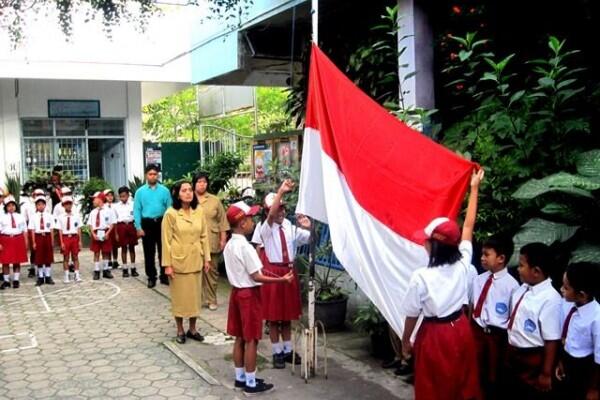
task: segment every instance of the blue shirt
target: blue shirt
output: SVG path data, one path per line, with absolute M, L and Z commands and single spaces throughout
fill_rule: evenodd
M 159 218 L 163 216 L 172 203 L 172 199 L 168 189 L 163 185 L 158 183 L 152 188 L 147 184 L 145 184 L 136 191 L 134 198 L 134 223 L 137 230 L 141 229 L 141 222 L 142 218 Z

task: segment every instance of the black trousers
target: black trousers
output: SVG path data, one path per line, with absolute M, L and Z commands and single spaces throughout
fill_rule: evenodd
M 156 260 L 156 251 L 158 248 L 158 254 L 160 273 L 160 277 L 164 279 L 166 277 L 164 268 L 161 266 L 162 256 L 161 224 L 163 218 L 142 218 L 141 225 L 142 229 L 145 233 L 142 240 L 144 254 L 145 270 L 148 280 L 152 281 L 156 281 L 157 277 Z

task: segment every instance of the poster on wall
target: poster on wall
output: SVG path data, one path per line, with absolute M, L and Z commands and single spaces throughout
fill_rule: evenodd
M 269 173 L 269 166 L 272 160 L 272 150 L 270 146 L 266 144 L 253 145 L 254 157 L 254 178 L 258 181 L 265 181 Z
M 290 140 L 292 141 L 280 142 L 277 145 L 277 154 L 279 163 L 283 167 L 291 167 L 297 165 L 298 161 L 298 151 L 297 140 Z
M 148 147 L 145 152 L 145 165 L 153 164 L 157 166 L 159 170 L 159 180 L 162 180 L 162 150 L 159 148 L 154 148 Z

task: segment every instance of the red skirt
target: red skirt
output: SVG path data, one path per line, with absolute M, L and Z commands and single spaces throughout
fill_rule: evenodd
M 262 307 L 263 311 L 263 318 L 268 321 L 287 321 L 298 320 L 302 314 L 302 307 L 298 276 L 294 269 L 294 279 L 290 284 L 284 283 L 266 283 L 261 286 Z M 272 265 L 267 258 L 264 250 L 261 250 L 260 258 L 263 264 L 263 275 L 271 277 L 284 277 L 291 269 L 287 266 Z
M 34 252 L 34 265 L 51 265 L 54 261 L 52 243 L 51 237 L 52 233 L 48 233 L 44 234 L 35 233 L 35 240 L 36 248 Z
M 262 336 L 261 289 L 257 286 L 250 288 L 237 288 L 233 287 L 231 291 L 229 304 L 227 324 L 227 333 L 232 336 L 242 338 L 246 341 L 256 340 L 260 340 Z
M 137 232 L 133 224 L 134 223 L 118 223 L 115 228 L 119 239 L 117 242 L 116 235 L 113 234 L 113 244 L 118 247 L 133 246 L 138 244 Z
M 0 264 L 15 264 L 26 263 L 28 262 L 27 251 L 25 243 L 25 238 L 23 233 L 19 235 L 12 236 L 6 235 L 0 235 L 0 243 L 3 248 L 0 252 Z
M 71 255 L 77 256 L 80 250 L 79 242 L 79 238 L 78 235 L 69 236 L 63 235 L 64 252 L 63 250 L 62 254 L 66 256 Z
M 476 349 L 472 331 L 469 322 L 462 312 L 459 317 L 451 322 L 424 321 L 418 331 L 414 346 L 415 374 L 415 400 L 456 400 L 481 399 Z

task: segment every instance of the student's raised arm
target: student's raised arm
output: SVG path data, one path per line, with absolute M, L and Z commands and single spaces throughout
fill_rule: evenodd
M 484 169 L 479 169 L 478 171 L 474 172 L 471 178 L 470 191 L 467 209 L 462 231 L 462 241 L 472 241 L 476 217 L 477 213 L 478 197 L 479 188 L 480 184 L 483 179 L 484 175 Z
M 290 192 L 294 189 L 295 183 L 290 179 L 286 179 L 282 184 L 278 190 L 275 197 L 272 205 L 270 209 L 267 217 L 266 222 L 268 226 L 272 226 L 273 222 L 275 219 L 278 211 L 280 207 L 282 198 L 285 194 Z

